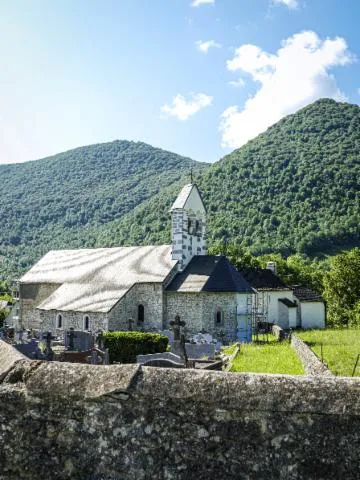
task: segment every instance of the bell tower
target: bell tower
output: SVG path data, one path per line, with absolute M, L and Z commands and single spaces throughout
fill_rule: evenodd
M 170 210 L 172 217 L 172 260 L 179 260 L 179 269 L 183 270 L 194 255 L 206 255 L 205 233 L 206 223 L 206 211 L 200 193 L 196 184 L 192 183 L 184 186 Z

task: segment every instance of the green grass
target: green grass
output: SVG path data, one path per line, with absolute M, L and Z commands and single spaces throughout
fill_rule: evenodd
M 288 341 L 278 342 L 273 335 L 268 335 L 268 342 L 266 342 L 266 337 L 259 336 L 259 341 L 248 344 L 242 344 L 240 352 L 235 359 L 231 371 L 234 372 L 270 373 L 275 374 L 304 374 L 304 370 L 300 361 Z
M 323 359 L 333 373 L 340 376 L 351 376 L 358 354 L 360 354 L 360 329 L 327 329 L 325 330 L 311 330 L 300 332 L 296 332 L 297 336 L 307 343 L 307 344 L 321 360 L 321 343 L 323 352 Z M 360 360 L 359 363 L 354 376 L 360 376 Z

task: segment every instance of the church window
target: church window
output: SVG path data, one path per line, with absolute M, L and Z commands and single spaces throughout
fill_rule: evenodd
M 90 319 L 88 315 L 85 315 L 83 319 L 84 326 L 84 330 L 86 330 L 86 331 L 90 329 Z
M 215 325 L 218 326 L 223 324 L 223 312 L 222 310 L 218 308 L 215 312 Z
M 63 321 L 62 316 L 61 314 L 58 314 L 56 318 L 56 322 L 57 328 L 61 329 L 63 325 Z
M 137 321 L 139 324 L 144 322 L 144 307 L 142 304 L 138 305 L 137 320 Z

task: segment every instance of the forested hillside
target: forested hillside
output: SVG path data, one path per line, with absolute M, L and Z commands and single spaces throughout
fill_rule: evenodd
M 0 199 L 0 277 L 5 278 L 28 267 L 37 259 L 51 248 L 72 248 L 97 245 L 97 230 L 104 224 L 120 218 L 135 207 L 155 195 L 168 185 L 174 185 L 178 190 L 183 183 L 189 181 L 191 168 L 194 173 L 208 166 L 140 142 L 114 141 L 114 142 L 83 147 L 40 160 L 21 164 L 9 165 L 0 165 L 1 190 Z
M 253 253 L 281 252 L 286 255 L 295 252 L 300 252 L 315 255 L 334 252 L 344 247 L 360 245 L 360 107 L 323 99 L 282 120 L 243 147 L 227 156 L 198 175 L 197 180 L 208 209 L 208 229 L 209 242 L 220 241 L 227 243 L 235 240 L 249 246 Z M 170 224 L 164 229 L 168 217 L 166 213 L 174 197 L 161 193 L 157 197 L 149 200 L 125 216 L 121 221 L 103 225 L 100 237 L 103 241 L 115 239 L 128 243 L 168 241 Z
M 360 246 L 360 107 L 325 99 L 319 101 L 280 121 L 255 139 L 211 166 L 196 162 L 142 143 L 120 141 L 81 148 L 46 159 L 17 165 L 0 165 L 2 185 L 0 204 L 1 223 L 0 238 L 0 255 L 4 256 L 0 270 L 0 277 L 7 277 L 26 268 L 50 248 L 165 243 L 170 242 L 170 221 L 168 209 L 184 183 L 188 182 L 191 166 L 209 211 L 207 229 L 209 243 L 234 241 L 245 244 L 256 254 L 279 252 L 285 254 L 299 252 L 315 255 L 334 252 L 345 247 Z

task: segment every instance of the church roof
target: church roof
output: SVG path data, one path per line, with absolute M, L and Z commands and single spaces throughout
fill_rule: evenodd
M 167 291 L 180 292 L 226 292 L 249 293 L 253 293 L 253 289 L 240 273 L 232 266 L 224 256 L 199 255 L 193 257 L 183 272 L 177 274 L 167 288 Z
M 151 282 L 162 283 L 171 271 L 176 263 L 171 257 L 171 245 L 158 246 L 124 247 L 51 251 L 47 254 L 37 263 L 20 279 L 20 283 L 36 283 L 60 284 L 59 288 L 36 308 L 43 310 L 73 311 L 86 312 L 108 312 L 135 283 L 144 283 Z
M 250 284 L 250 285 L 257 290 L 291 290 L 282 280 L 269 269 L 253 268 L 242 269 L 241 273 Z

